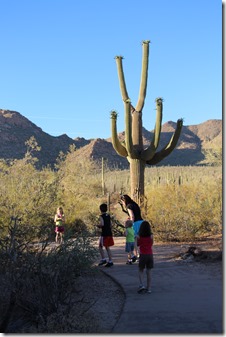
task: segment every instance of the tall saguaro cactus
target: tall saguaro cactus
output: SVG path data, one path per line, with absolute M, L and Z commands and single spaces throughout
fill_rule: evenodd
M 117 68 L 121 93 L 125 111 L 125 142 L 120 142 L 117 132 L 117 112 L 113 111 L 111 113 L 112 144 L 115 150 L 120 156 L 126 157 L 130 165 L 131 191 L 131 197 L 141 205 L 144 197 L 144 173 L 146 165 L 155 165 L 171 153 L 175 147 L 179 138 L 183 124 L 183 119 L 178 119 L 176 129 L 169 142 L 164 148 L 157 152 L 161 131 L 162 120 L 163 102 L 162 98 L 156 98 L 156 122 L 153 136 L 149 146 L 147 148 L 143 148 L 142 128 L 142 110 L 144 106 L 146 94 L 148 74 L 149 48 L 150 41 L 143 41 L 142 46 L 143 50 L 140 89 L 137 105 L 133 107 L 127 92 L 123 69 L 122 62 L 123 56 L 115 56 Z

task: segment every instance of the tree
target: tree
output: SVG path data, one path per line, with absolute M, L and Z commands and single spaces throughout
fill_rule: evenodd
M 34 164 L 35 163 L 38 161 L 38 158 L 34 157 L 34 153 L 40 151 L 41 149 L 41 148 L 38 144 L 34 136 L 31 136 L 25 143 L 26 147 L 27 145 L 27 150 L 25 156 L 25 160 L 28 164 L 29 162 Z
M 156 116 L 156 123 L 152 139 L 148 148 L 143 148 L 142 127 L 142 111 L 144 106 L 146 94 L 148 74 L 149 48 L 150 41 L 143 41 L 142 45 L 143 51 L 140 90 L 137 104 L 134 108 L 127 93 L 122 62 L 123 56 L 115 56 L 117 68 L 121 93 L 125 111 L 125 141 L 121 142 L 118 137 L 117 132 L 117 112 L 113 110 L 111 114 L 112 143 L 115 150 L 120 156 L 126 157 L 130 165 L 131 191 L 131 197 L 137 201 L 141 206 L 144 199 L 144 173 L 146 165 L 155 165 L 171 153 L 175 147 L 179 139 L 183 124 L 183 119 L 178 119 L 176 129 L 169 142 L 164 148 L 157 152 L 161 131 L 163 104 L 163 98 L 156 98 L 156 107 L 157 111 Z

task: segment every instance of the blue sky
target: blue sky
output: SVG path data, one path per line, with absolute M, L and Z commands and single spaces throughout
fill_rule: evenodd
M 111 136 L 110 125 L 110 110 L 118 111 L 118 132 L 124 131 L 124 108 L 119 87 L 115 56 L 122 55 L 127 90 L 133 105 L 136 105 L 139 91 L 143 40 L 150 40 L 149 66 L 147 95 L 143 112 L 143 126 L 148 130 L 153 130 L 155 122 L 155 97 L 164 98 L 163 123 L 184 117 L 184 125 L 199 124 L 210 119 L 222 119 L 222 1 L 215 0 L 64 0 L 0 0 L 1 26 L 0 32 L 1 54 L 0 109 L 7 109 L 17 111 L 48 133 L 54 137 L 66 133 L 70 138 L 82 137 L 87 138 L 107 138 Z

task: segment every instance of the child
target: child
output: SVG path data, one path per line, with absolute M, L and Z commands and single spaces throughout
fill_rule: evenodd
M 60 239 L 60 245 L 63 241 L 63 238 L 64 228 L 63 224 L 65 223 L 65 217 L 62 206 L 57 208 L 57 213 L 56 213 L 54 218 L 55 226 L 55 231 L 56 235 L 55 240 L 57 244 L 59 237 Z
M 135 262 L 134 249 L 134 235 L 133 224 L 132 220 L 129 220 L 129 219 L 125 221 L 125 229 L 124 234 L 126 237 L 125 253 L 126 251 L 128 254 L 128 259 L 126 263 L 127 264 L 132 264 L 132 262 Z
M 111 220 L 110 216 L 107 212 L 107 204 L 103 203 L 105 204 L 101 204 L 99 208 L 100 208 L 101 213 L 100 218 L 100 223 L 96 226 L 102 230 L 101 235 L 99 239 L 99 249 L 101 257 L 101 260 L 98 266 L 105 265 L 105 267 L 109 267 L 113 266 L 112 257 L 110 246 L 114 246 L 114 242 L 111 227 Z M 108 263 L 107 261 L 104 254 L 104 250 L 103 247 L 105 247 L 108 257 Z
M 153 236 L 149 222 L 145 221 L 143 221 L 140 226 L 139 232 L 138 233 L 137 242 L 140 249 L 139 267 L 139 277 L 140 285 L 138 291 L 138 293 L 147 292 L 147 293 L 151 293 L 151 270 L 154 266 L 153 257 L 153 253 L 152 249 L 153 243 Z M 143 282 L 143 278 L 144 270 L 146 267 L 147 284 L 147 288 L 144 287 Z
M 137 244 L 137 237 L 140 226 L 143 220 L 141 214 L 141 210 L 138 204 L 127 195 L 125 194 L 121 196 L 120 204 L 122 208 L 122 210 L 128 214 L 131 221 L 132 220 L 133 221 L 134 237 L 135 237 L 134 244 L 135 255 L 137 255 L 134 258 L 134 263 L 139 257 L 139 250 Z

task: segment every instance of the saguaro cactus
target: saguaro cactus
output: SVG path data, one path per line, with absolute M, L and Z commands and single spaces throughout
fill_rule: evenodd
M 183 124 L 183 119 L 178 119 L 176 129 L 169 142 L 164 148 L 157 152 L 161 131 L 163 104 L 163 98 L 156 98 L 156 122 L 153 137 L 148 148 L 143 148 L 142 127 L 142 110 L 144 106 L 146 94 L 148 74 L 149 46 L 150 41 L 143 41 L 142 46 L 143 50 L 140 88 L 138 100 L 137 104 L 134 108 L 128 95 L 125 82 L 122 62 L 123 56 L 115 56 L 117 68 L 121 93 L 125 111 L 125 141 L 120 142 L 117 132 L 117 112 L 112 110 L 111 115 L 112 142 L 115 150 L 120 156 L 126 157 L 130 165 L 131 191 L 131 197 L 141 204 L 144 197 L 144 173 L 146 165 L 155 165 L 171 153 L 175 147 L 179 138 Z

